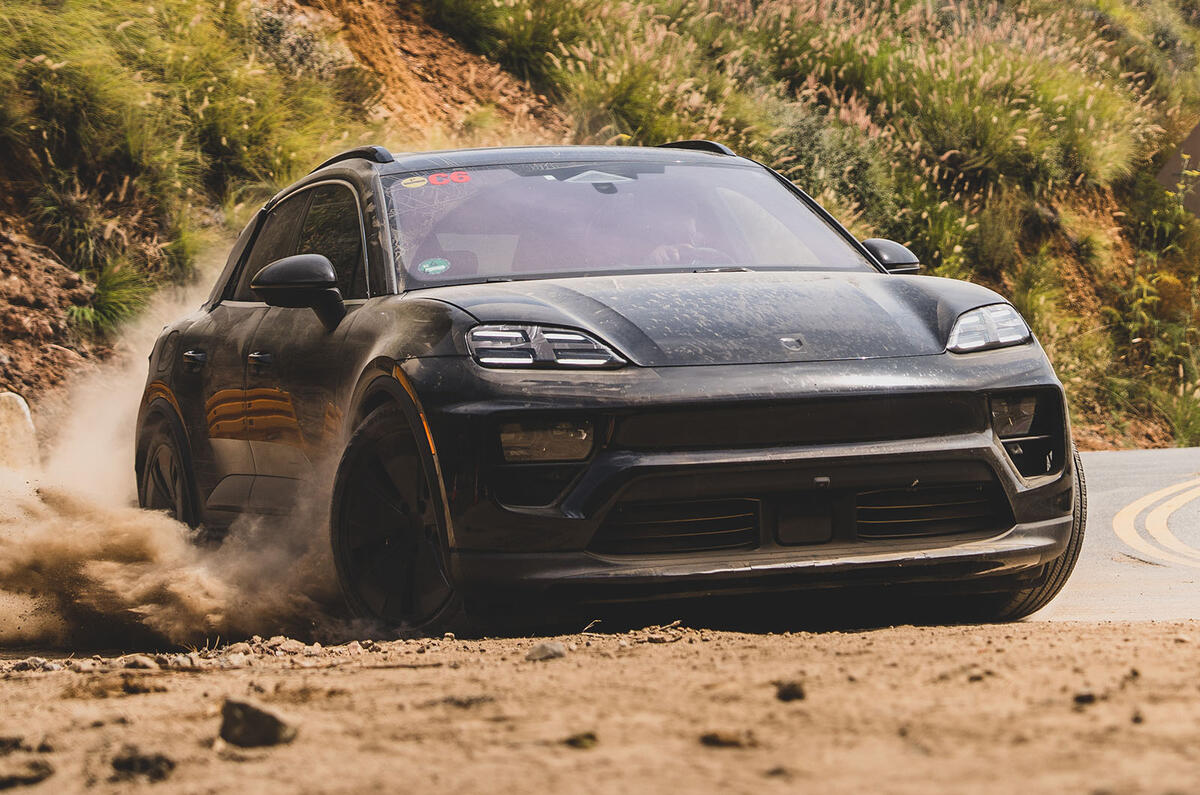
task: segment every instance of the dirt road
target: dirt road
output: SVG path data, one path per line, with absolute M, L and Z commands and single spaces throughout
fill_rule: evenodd
M 161 777 L 173 791 L 428 792 L 758 792 L 796 790 L 908 792 L 1198 792 L 1200 787 L 1200 622 L 1137 623 L 1030 622 L 1005 626 L 933 628 L 903 627 L 853 633 L 744 634 L 672 628 L 559 637 L 565 656 L 541 661 L 525 659 L 540 639 L 403 641 L 318 648 L 280 639 L 191 656 L 48 662 L 48 672 L 36 661 L 2 663 L 0 734 L 20 739 L 0 744 L 0 779 L 49 773 L 38 787 L 46 791 L 119 790 Z M 225 698 L 246 699 L 275 712 L 298 731 L 294 741 L 272 747 L 242 748 L 217 739 Z

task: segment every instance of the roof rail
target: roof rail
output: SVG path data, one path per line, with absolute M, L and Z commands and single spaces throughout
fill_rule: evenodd
M 326 160 L 316 167 L 313 172 L 339 162 L 355 159 L 364 159 L 376 163 L 389 163 L 394 162 L 394 157 L 387 149 L 381 146 L 364 146 L 342 152 Z
M 658 145 L 661 148 L 675 148 L 709 152 L 729 156 L 736 156 L 735 152 L 725 145 L 711 140 L 696 139 L 671 142 Z

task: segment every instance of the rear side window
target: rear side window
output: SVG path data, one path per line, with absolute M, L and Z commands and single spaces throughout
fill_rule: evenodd
M 305 191 L 281 201 L 267 216 L 243 267 L 233 299 L 237 301 L 257 301 L 250 289 L 250 283 L 255 275 L 264 267 L 274 261 L 296 253 L 295 242 L 299 225 L 309 198 L 309 192 Z
M 348 187 L 338 184 L 326 184 L 310 190 L 312 196 L 296 249 L 296 253 L 325 255 L 330 261 L 337 275 L 339 288 L 344 299 L 367 298 L 367 292 L 358 206 L 353 193 Z

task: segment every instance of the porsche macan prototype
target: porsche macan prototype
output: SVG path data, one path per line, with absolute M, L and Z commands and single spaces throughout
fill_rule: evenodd
M 906 247 L 880 239 L 859 242 L 804 193 L 774 171 L 711 142 L 687 141 L 655 148 L 601 147 L 508 148 L 397 155 L 375 146 L 339 154 L 269 201 L 242 232 L 207 303 L 164 330 L 153 348 L 135 444 L 140 501 L 218 537 L 239 514 L 280 514 L 306 502 L 329 512 L 333 556 L 349 606 L 405 632 L 438 632 L 480 607 L 517 598 L 545 604 L 634 601 L 690 595 L 777 592 L 852 584 L 936 583 L 977 602 L 990 619 L 1014 619 L 1041 608 L 1060 590 L 1074 565 L 1084 533 L 1085 495 L 1060 383 L 1021 315 L 997 293 L 971 283 L 910 274 L 920 267 Z

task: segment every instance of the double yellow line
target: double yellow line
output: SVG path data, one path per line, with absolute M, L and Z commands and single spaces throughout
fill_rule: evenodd
M 1200 498 L 1200 478 L 1175 484 L 1142 497 L 1121 509 L 1112 520 L 1115 534 L 1131 548 L 1152 560 L 1164 561 L 1193 568 L 1200 568 L 1200 550 L 1187 545 L 1172 533 L 1168 525 L 1169 517 L 1187 504 Z M 1145 530 L 1148 537 L 1144 537 L 1137 528 L 1136 519 L 1142 512 L 1156 505 L 1145 518 Z

